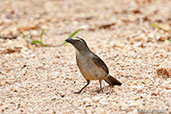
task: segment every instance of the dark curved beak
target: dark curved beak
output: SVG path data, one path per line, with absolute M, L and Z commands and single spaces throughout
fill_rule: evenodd
M 73 42 L 72 38 L 69 38 L 65 40 L 66 42 L 71 43 Z

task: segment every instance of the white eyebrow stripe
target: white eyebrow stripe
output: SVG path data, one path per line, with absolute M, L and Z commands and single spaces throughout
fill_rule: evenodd
M 71 39 L 76 40 L 83 41 L 79 38 L 75 37 Z

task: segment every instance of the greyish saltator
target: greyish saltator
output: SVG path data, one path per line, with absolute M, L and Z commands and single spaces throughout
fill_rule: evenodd
M 89 85 L 91 79 L 92 80 L 99 80 L 100 85 L 100 89 L 99 92 L 102 92 L 102 80 L 104 80 L 111 86 L 117 85 L 121 85 L 122 83 L 110 75 L 109 72 L 108 68 L 101 58 L 100 58 L 95 54 L 91 51 L 87 45 L 87 44 L 82 38 L 76 37 L 72 37 L 74 38 L 69 38 L 64 41 L 71 43 L 76 49 L 76 58 L 77 64 L 79 68 L 81 73 L 85 79 L 86 79 L 87 83 L 80 91 L 74 93 L 81 93 L 83 89 Z

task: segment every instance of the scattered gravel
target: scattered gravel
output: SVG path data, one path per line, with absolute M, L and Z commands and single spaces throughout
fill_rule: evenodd
M 171 34 L 151 27 L 152 22 L 166 29 L 171 28 L 171 0 L 113 0 L 115 1 L 107 0 L 77 0 L 33 0 L 35 1 L 27 0 L 0 0 L 0 77 L 0 113 L 12 114 L 27 113 L 68 114 L 74 113 L 99 114 L 134 114 L 152 112 L 169 114 L 171 111 L 171 65 L 171 42 L 167 39 L 162 39 Z M 55 45 L 60 44 L 73 32 L 80 28 L 84 29 L 78 35 L 86 40 L 90 48 L 106 62 L 111 74 L 123 83 L 123 85 L 111 88 L 103 81 L 104 93 L 97 93 L 96 91 L 99 87 L 98 81 L 91 81 L 90 85 L 79 95 L 73 93 L 78 90 L 87 83 L 82 76 L 76 64 L 74 48 L 69 43 L 60 47 L 43 47 L 30 44 L 27 39 L 23 37 L 23 34 L 32 36 L 33 39 L 39 39 L 42 28 L 46 30 L 42 40 L 46 43 Z M 14 39 L 9 39 L 15 37 Z

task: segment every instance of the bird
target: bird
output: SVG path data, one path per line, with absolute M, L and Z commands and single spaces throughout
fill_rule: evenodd
M 122 83 L 109 74 L 109 71 L 107 66 L 101 58 L 91 51 L 86 42 L 83 38 L 77 37 L 73 37 L 65 40 L 67 42 L 73 45 L 76 49 L 76 62 L 79 68 L 81 73 L 87 82 L 87 84 L 80 89 L 80 90 L 74 93 L 79 94 L 83 91 L 84 87 L 85 88 L 89 85 L 91 80 L 98 80 L 100 85 L 100 89 L 96 91 L 99 92 L 103 92 L 102 85 L 102 80 L 104 80 L 111 86 L 117 85 L 120 86 L 122 85 Z

